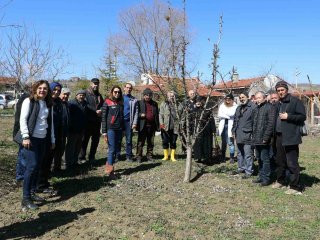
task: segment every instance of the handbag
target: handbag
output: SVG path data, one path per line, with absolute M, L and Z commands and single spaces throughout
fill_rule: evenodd
M 306 123 L 304 121 L 303 125 L 300 125 L 300 132 L 301 136 L 308 136 L 309 131 Z

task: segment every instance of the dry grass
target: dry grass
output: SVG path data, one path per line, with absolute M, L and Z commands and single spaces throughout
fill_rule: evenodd
M 184 173 L 184 160 L 180 158 L 177 163 L 160 161 L 162 149 L 158 139 L 157 161 L 143 164 L 120 162 L 116 165 L 118 179 L 110 180 L 102 175 L 106 152 L 104 145 L 100 144 L 97 161 L 94 168 L 83 166 L 75 171 L 75 176 L 67 172 L 52 179 L 61 196 L 47 199 L 47 203 L 41 207 L 39 211 L 23 213 L 20 209 L 21 190 L 13 187 L 3 188 L 6 193 L 1 199 L 0 239 L 17 238 L 64 239 L 318 239 L 320 227 L 319 147 L 319 139 L 305 138 L 301 151 L 300 163 L 304 168 L 301 177 L 307 187 L 302 196 L 286 196 L 283 190 L 274 190 L 269 187 L 261 188 L 251 183 L 251 179 L 243 180 L 239 177 L 229 175 L 236 166 L 227 163 L 207 167 L 194 165 L 194 182 L 187 184 L 182 182 Z M 3 118 L 0 121 L 0 149 L 2 153 L 0 157 L 2 182 L 14 182 L 15 146 L 9 142 L 11 119 Z

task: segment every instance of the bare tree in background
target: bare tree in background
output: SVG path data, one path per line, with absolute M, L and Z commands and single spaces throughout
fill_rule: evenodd
M 17 86 L 18 88 L 25 83 L 29 81 L 33 81 L 41 78 L 53 80 L 57 78 L 60 74 L 64 73 L 64 70 L 69 63 L 68 56 L 62 48 L 54 48 L 50 41 L 43 41 L 38 33 L 31 31 L 25 26 L 12 31 L 8 35 L 7 33 L 6 45 L 3 46 L 0 57 L 0 65 L 1 73 L 7 76 L 13 77 L 17 79 Z
M 119 17 L 120 27 L 120 32 L 110 35 L 108 41 L 111 45 L 110 49 L 117 52 L 118 63 L 121 71 L 133 75 L 137 76 L 143 73 L 154 73 L 162 75 L 171 75 L 173 70 L 172 64 L 178 62 L 175 60 L 181 57 L 181 53 L 173 51 L 182 45 L 182 35 L 184 34 L 183 19 L 183 14 L 180 10 L 172 8 L 168 5 L 156 0 L 150 5 L 142 4 L 134 6 L 120 13 Z M 170 24 L 167 23 L 170 18 Z M 107 56 L 111 53 L 107 52 Z

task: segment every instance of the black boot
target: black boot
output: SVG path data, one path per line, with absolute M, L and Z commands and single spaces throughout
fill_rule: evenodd
M 23 199 L 21 204 L 22 208 L 23 211 L 31 209 L 29 210 L 37 210 L 39 208 L 36 204 L 35 205 L 31 199 Z

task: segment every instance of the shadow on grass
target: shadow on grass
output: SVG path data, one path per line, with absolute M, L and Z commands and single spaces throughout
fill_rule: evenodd
M 63 181 L 56 183 L 55 186 L 59 191 L 59 197 L 58 199 L 50 200 L 49 198 L 48 202 L 53 203 L 62 202 L 60 201 L 65 201 L 75 196 L 80 193 L 84 193 L 98 191 L 100 188 L 108 186 L 109 187 L 114 187 L 115 185 L 116 184 L 110 182 L 112 179 L 106 176 L 84 176 L 80 178 L 66 179 Z
M 125 175 L 129 175 L 136 172 L 145 171 L 149 170 L 156 167 L 160 166 L 162 164 L 159 162 L 155 162 L 151 163 L 141 164 L 135 167 L 123 169 L 114 170 L 116 174 Z
M 62 177 L 63 178 L 68 177 L 72 177 L 82 175 L 87 175 L 89 171 L 94 170 L 98 167 L 99 167 L 105 164 L 106 163 L 106 159 L 104 158 L 103 158 L 90 162 L 88 161 L 82 164 L 77 165 L 70 169 L 59 171 L 61 172 L 55 173 L 53 175 L 54 177 L 58 177 L 58 178 Z
M 314 183 L 315 184 L 316 184 L 320 182 L 320 179 L 315 176 L 311 176 L 307 174 L 303 173 L 301 173 L 300 176 L 300 180 L 303 185 L 307 187 L 312 187 Z
M 39 213 L 38 218 L 25 221 L 26 222 L 19 222 L 0 228 L 0 239 L 10 239 L 14 238 L 25 239 L 35 238 L 39 237 L 43 235 L 47 232 L 69 223 L 78 220 L 79 216 L 87 214 L 93 212 L 96 208 L 84 208 L 75 212 L 62 210 L 57 210 L 50 212 Z

